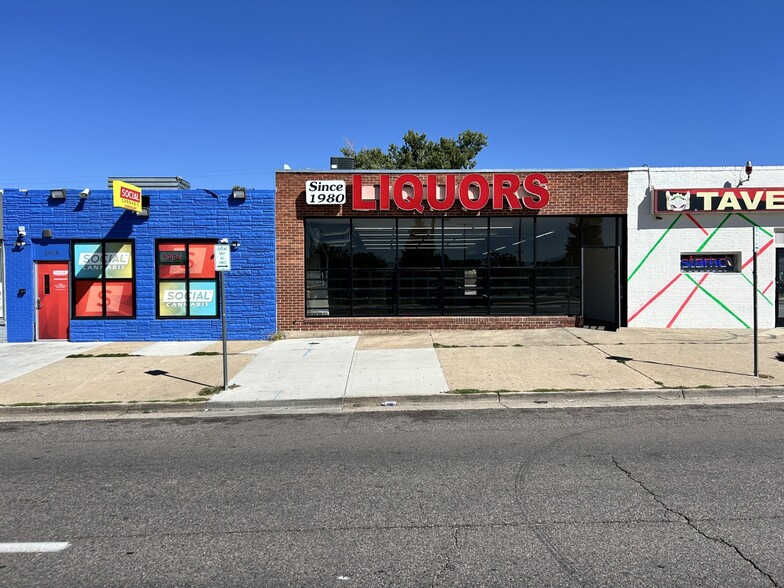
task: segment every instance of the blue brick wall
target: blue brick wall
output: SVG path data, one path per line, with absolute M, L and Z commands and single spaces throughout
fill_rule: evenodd
M 47 243 L 42 238 L 42 229 L 51 229 L 55 240 L 90 239 L 119 239 L 135 241 L 136 303 L 136 319 L 70 320 L 70 337 L 71 341 L 172 340 L 219 340 L 221 336 L 221 319 L 156 319 L 155 239 L 225 239 L 240 241 L 240 248 L 231 254 L 232 271 L 226 273 L 226 309 L 228 338 L 236 340 L 266 339 L 276 328 L 274 190 L 249 190 L 244 201 L 229 198 L 230 190 L 216 190 L 217 198 L 202 190 L 176 191 L 144 190 L 144 195 L 150 197 L 150 217 L 142 219 L 131 212 L 112 207 L 112 191 L 93 191 L 87 199 L 79 199 L 79 190 L 69 190 L 66 200 L 51 200 L 48 191 L 31 191 L 25 194 L 16 190 L 5 190 L 3 200 L 3 233 L 6 270 L 6 291 L 7 339 L 12 342 L 32 341 L 35 336 L 35 297 L 33 243 Z M 20 224 L 26 228 L 25 247 L 16 247 L 17 228 Z

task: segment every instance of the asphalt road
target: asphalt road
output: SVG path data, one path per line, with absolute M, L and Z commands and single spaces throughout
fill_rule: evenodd
M 0 553 L 0 586 L 700 586 L 784 586 L 784 404 L 763 405 L 554 410 L 366 413 L 342 415 L 0 423 L 0 543 L 66 541 L 70 546 L 55 553 Z

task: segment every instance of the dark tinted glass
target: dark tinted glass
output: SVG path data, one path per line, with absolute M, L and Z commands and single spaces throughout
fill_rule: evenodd
M 350 221 L 346 219 L 325 219 L 323 220 L 308 220 L 305 224 L 306 237 L 305 242 L 306 312 L 307 316 L 345 316 L 350 314 L 351 273 L 350 268 Z
M 522 218 L 490 218 L 489 247 L 489 262 L 491 267 L 529 267 L 533 265 L 534 257 L 534 238 L 533 229 L 534 219 L 530 217 Z
M 580 230 L 579 219 L 575 217 L 537 217 L 535 223 L 535 258 L 537 267 L 566 266 L 579 266 L 580 254 Z
M 352 223 L 352 240 L 353 272 L 352 281 L 353 315 L 358 316 L 379 316 L 396 314 L 395 300 L 396 296 L 395 268 L 397 247 L 396 246 L 396 219 L 354 219 Z
M 582 242 L 583 246 L 617 246 L 616 231 L 617 217 L 583 217 L 582 222 Z

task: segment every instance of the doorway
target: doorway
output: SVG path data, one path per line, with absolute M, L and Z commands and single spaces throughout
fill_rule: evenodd
M 52 339 L 67 340 L 69 336 L 69 271 L 67 262 L 40 262 L 36 264 L 37 274 L 37 297 L 36 301 L 38 334 L 38 339 Z
M 619 247 L 583 247 L 582 252 L 582 313 L 584 326 L 595 326 L 615 330 L 620 326 L 620 300 Z
M 784 327 L 784 248 L 776 248 L 776 312 L 775 327 Z

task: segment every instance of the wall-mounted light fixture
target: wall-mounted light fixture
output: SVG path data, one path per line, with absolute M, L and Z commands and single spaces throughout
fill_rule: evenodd
M 234 199 L 238 200 L 242 200 L 246 199 L 246 189 L 244 188 L 233 188 L 231 192 L 231 198 Z
M 230 243 L 230 245 L 231 249 L 236 251 L 240 246 L 240 242 L 236 240 L 235 240 Z
M 150 200 L 149 196 L 142 195 L 142 207 L 141 211 L 136 212 L 137 217 L 148 218 L 150 215 Z
M 80 192 L 80 199 L 85 199 L 89 197 L 90 193 L 91 192 L 89 188 L 86 188 Z
M 746 174 L 746 178 L 745 181 L 739 173 L 738 188 L 744 183 L 750 180 L 750 176 L 753 170 L 752 163 L 750 160 L 746 162 L 744 170 Z
M 65 189 L 52 189 L 54 190 L 50 190 L 50 198 L 53 199 L 59 200 L 60 199 L 65 199 L 67 194 L 67 190 Z

